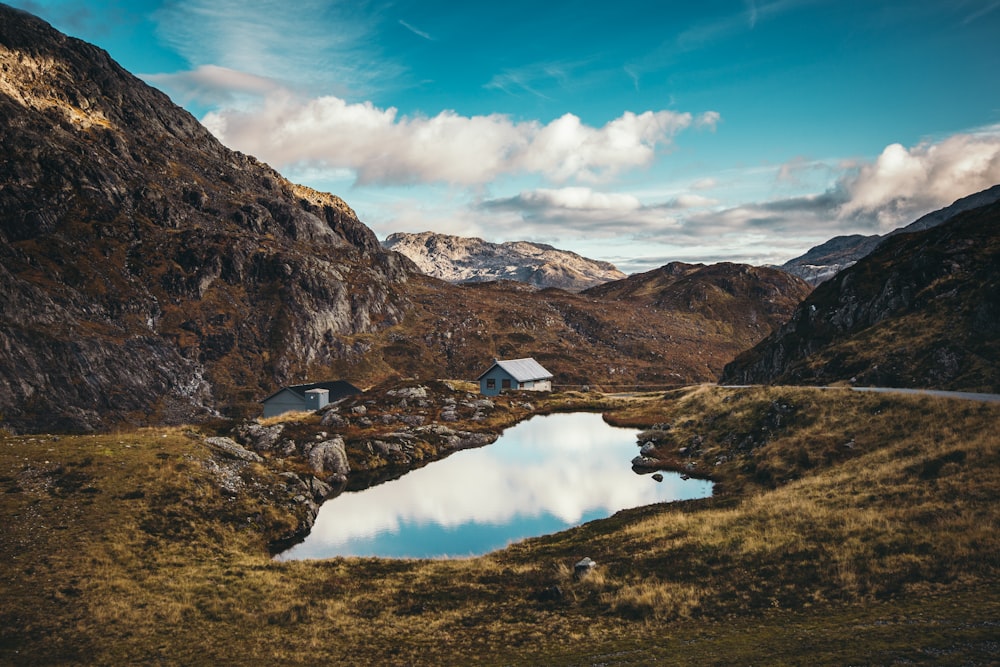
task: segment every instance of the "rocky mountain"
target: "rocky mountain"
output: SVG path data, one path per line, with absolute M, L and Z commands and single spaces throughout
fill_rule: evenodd
M 219 415 L 246 416 L 260 413 L 257 402 L 283 384 L 342 378 L 364 388 L 396 377 L 474 379 L 494 357 L 535 356 L 564 387 L 628 388 L 707 381 L 717 376 L 726 362 L 783 323 L 807 287 L 789 275 L 733 265 L 710 267 L 676 265 L 579 294 L 509 281 L 454 285 L 422 274 L 404 255 L 387 251 L 342 199 L 293 184 L 256 159 L 224 147 L 187 112 L 118 66 L 104 51 L 58 32 L 31 15 L 0 5 L 0 428 L 55 431 L 104 429 L 123 424 L 174 423 Z M 538 269 L 569 277 L 577 269 Z
M 803 255 L 788 261 L 779 268 L 802 278 L 814 286 L 824 282 L 870 253 L 886 238 L 902 233 L 909 233 L 926 229 L 941 224 L 957 214 L 992 203 L 1000 199 L 1000 184 L 983 191 L 963 198 L 944 208 L 927 214 L 907 226 L 894 230 L 886 235 L 861 235 L 839 236 L 812 248 Z
M 773 334 L 726 366 L 720 381 L 726 383 L 828 384 L 841 381 L 862 385 L 1000 392 L 1000 201 L 955 214 L 942 224 L 920 231 L 892 235 L 866 257 L 818 287 L 795 311 L 790 320 Z
M 86 429 L 117 421 L 169 421 L 212 412 L 216 406 L 251 402 L 278 383 L 325 368 L 332 360 L 362 352 L 343 343 L 342 335 L 369 333 L 399 321 L 408 306 L 399 289 L 407 277 L 402 260 L 382 250 L 374 235 L 341 199 L 296 186 L 251 157 L 226 149 L 186 111 L 118 66 L 105 51 L 62 34 L 30 15 L 0 4 L 0 406 L 1 424 L 14 428 Z
M 513 280 L 542 288 L 555 287 L 571 291 L 578 291 L 610 281 L 624 278 L 625 274 L 619 271 L 610 263 L 585 258 L 575 253 L 556 249 L 548 245 L 524 242 L 491 243 L 478 238 L 469 238 L 426 232 L 417 234 L 394 233 L 383 242 L 383 247 L 400 253 L 411 259 L 423 273 L 453 283 Z

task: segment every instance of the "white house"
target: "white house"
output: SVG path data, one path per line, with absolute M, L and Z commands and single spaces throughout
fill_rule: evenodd
M 551 391 L 552 387 L 551 380 L 553 375 L 532 358 L 525 358 L 512 360 L 494 360 L 489 369 L 479 376 L 478 380 L 481 394 L 492 396 L 499 394 L 503 391 L 519 390 L 542 391 Z

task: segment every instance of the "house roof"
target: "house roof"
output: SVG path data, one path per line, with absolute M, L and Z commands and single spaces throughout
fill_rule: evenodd
M 276 396 L 286 390 L 291 391 L 300 397 L 304 399 L 307 391 L 314 389 L 325 389 L 329 391 L 329 399 L 331 402 L 349 395 L 361 394 L 363 391 L 346 381 L 338 380 L 296 385 L 291 385 L 280 389 L 262 400 L 261 402 L 265 402 Z
M 532 358 L 522 358 L 524 359 L 506 360 L 494 360 L 493 365 L 477 378 L 477 380 L 489 373 L 494 367 L 498 366 L 508 373 L 518 382 L 525 382 L 543 379 L 551 379 L 553 375 Z

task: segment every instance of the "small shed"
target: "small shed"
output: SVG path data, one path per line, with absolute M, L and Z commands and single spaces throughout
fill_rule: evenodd
M 551 391 L 552 387 L 551 380 L 553 375 L 532 358 L 525 358 L 512 360 L 494 360 L 489 369 L 479 376 L 478 380 L 481 394 L 492 396 L 497 395 L 504 391 L 520 390 L 537 391 Z
M 328 404 L 342 399 L 348 396 L 363 393 L 360 389 L 345 381 L 339 380 L 306 384 L 287 386 L 262 400 L 264 418 L 274 417 L 287 412 L 296 411 L 315 411 L 324 407 Z

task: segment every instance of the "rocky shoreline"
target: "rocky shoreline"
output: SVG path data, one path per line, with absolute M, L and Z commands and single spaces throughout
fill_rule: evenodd
M 392 383 L 337 402 L 316 413 L 298 413 L 283 419 L 242 421 L 225 434 L 204 438 L 215 454 L 203 464 L 216 475 L 225 493 L 236 494 L 246 490 L 249 466 L 263 466 L 278 476 L 271 485 L 258 486 L 257 492 L 267 494 L 273 502 L 294 514 L 299 522 L 294 530 L 270 538 L 271 552 L 279 552 L 301 540 L 309 532 L 323 502 L 347 490 L 359 490 L 388 481 L 459 450 L 483 446 L 494 442 L 505 428 L 540 412 L 522 393 L 485 398 L 447 381 Z

